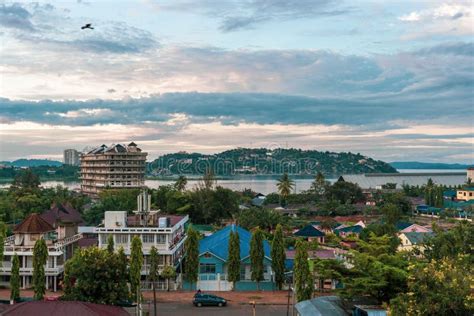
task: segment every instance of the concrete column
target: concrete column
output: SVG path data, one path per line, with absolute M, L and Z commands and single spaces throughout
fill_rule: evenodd
M 54 281 L 53 286 L 53 291 L 56 292 L 57 290 L 57 277 L 55 276 L 53 277 Z
M 49 289 L 49 276 L 46 276 L 46 280 L 45 285 L 46 285 L 46 289 Z
M 57 268 L 57 256 L 54 256 L 53 263 L 53 268 Z
M 24 275 L 22 278 L 23 284 L 22 289 L 26 289 L 26 278 Z
M 26 268 L 26 256 L 22 256 L 23 266 L 21 267 Z

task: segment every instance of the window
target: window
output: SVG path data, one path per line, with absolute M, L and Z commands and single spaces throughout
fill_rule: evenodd
M 124 234 L 118 234 L 120 235 L 116 235 L 115 238 L 117 244 L 127 244 L 128 242 L 128 235 Z
M 165 265 L 165 256 L 163 255 L 159 255 L 158 258 L 158 265 L 162 266 Z
M 216 273 L 216 268 L 215 264 L 200 264 L 200 267 L 199 272 L 202 273 Z
M 143 244 L 144 243 L 154 243 L 154 235 L 149 234 L 146 234 L 142 235 Z
M 100 236 L 100 243 L 103 244 L 107 244 L 107 237 L 110 237 L 106 235 L 108 234 L 103 234 L 101 235 Z
M 166 235 L 158 235 L 156 236 L 157 238 L 157 243 L 160 244 L 165 244 L 166 242 Z
M 240 268 L 240 278 L 241 280 L 245 280 L 246 278 L 246 267 L 245 265 L 241 265 Z

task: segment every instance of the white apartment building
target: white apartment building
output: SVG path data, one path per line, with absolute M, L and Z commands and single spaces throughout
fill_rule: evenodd
M 161 269 L 167 265 L 173 266 L 179 270 L 181 261 L 184 254 L 184 243 L 186 239 L 185 225 L 189 220 L 189 216 L 167 215 L 160 216 L 159 211 L 150 211 L 151 199 L 145 190 L 137 198 L 137 210 L 133 215 L 129 215 L 124 211 L 106 211 L 103 224 L 95 228 L 94 232 L 98 234 L 98 244 L 100 248 L 106 248 L 108 237 L 113 236 L 115 251 L 122 247 L 127 255 L 131 255 L 131 245 L 133 237 L 138 236 L 142 242 L 142 249 L 144 256 L 144 265 L 142 271 L 142 276 L 144 281 L 149 272 L 149 256 L 152 245 L 158 249 L 158 262 Z
M 65 261 L 72 257 L 74 251 L 77 247 L 77 242 L 82 238 L 82 234 L 77 234 L 77 218 L 68 214 L 63 212 L 62 206 L 54 206 L 52 209 L 41 215 L 34 213 L 30 215 L 13 229 L 14 234 L 6 238 L 5 243 L 3 263 L 0 269 L 0 279 L 2 285 L 9 285 L 11 273 L 11 260 L 15 253 L 18 255 L 20 263 L 20 278 L 21 286 L 24 290 L 32 286 L 33 266 L 33 249 L 36 241 L 40 239 L 45 239 L 48 249 L 48 257 L 45 269 L 46 280 L 45 280 L 46 288 L 55 291 L 63 276 Z
M 73 149 L 65 149 L 63 153 L 63 161 L 65 165 L 79 166 L 80 162 L 80 154 L 77 150 Z

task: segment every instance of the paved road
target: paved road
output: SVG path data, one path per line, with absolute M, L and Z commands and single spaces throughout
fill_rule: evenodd
M 244 305 L 230 304 L 225 307 L 195 307 L 191 304 L 185 303 L 160 303 L 157 308 L 158 313 L 156 314 L 159 316 L 175 315 L 176 316 L 215 316 L 219 315 L 232 316 L 247 316 L 245 315 L 253 316 L 252 307 L 248 305 Z M 256 305 L 256 316 L 286 316 L 286 306 L 282 305 Z M 127 309 L 131 315 L 135 315 L 135 311 L 132 309 Z M 144 306 L 144 309 L 148 310 L 149 306 Z M 150 316 L 154 316 L 151 310 Z

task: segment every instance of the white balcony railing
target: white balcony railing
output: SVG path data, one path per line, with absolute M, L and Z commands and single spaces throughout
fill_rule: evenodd
M 57 241 L 54 245 L 55 249 L 59 251 L 60 250 L 61 250 L 67 245 L 75 242 L 83 238 L 83 236 L 80 232 L 79 234 L 74 235 Z

